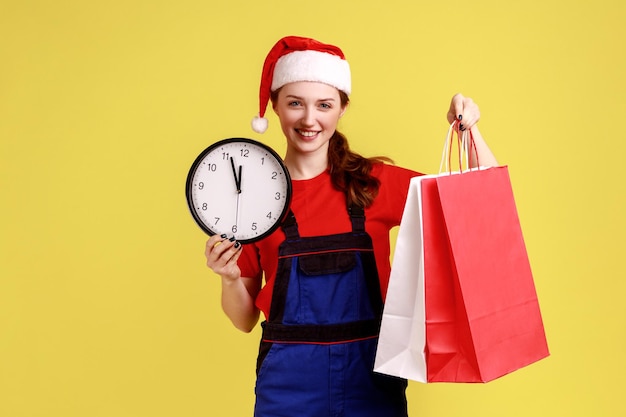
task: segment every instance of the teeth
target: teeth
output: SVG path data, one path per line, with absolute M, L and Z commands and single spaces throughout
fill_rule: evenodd
M 307 137 L 311 137 L 316 135 L 319 132 L 312 131 L 308 131 L 298 130 L 298 133 L 303 136 Z

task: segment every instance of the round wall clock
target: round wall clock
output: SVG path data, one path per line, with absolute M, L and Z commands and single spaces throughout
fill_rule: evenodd
M 201 229 L 210 235 L 224 234 L 242 243 L 249 243 L 260 240 L 270 234 L 278 227 L 288 211 L 292 192 L 290 176 L 282 160 L 275 151 L 266 145 L 255 140 L 243 138 L 231 138 L 219 141 L 206 148 L 196 159 L 192 165 L 187 178 L 186 187 L 186 195 L 189 208 L 194 219 Z

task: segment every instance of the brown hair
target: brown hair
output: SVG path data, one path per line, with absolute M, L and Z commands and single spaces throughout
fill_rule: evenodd
M 346 194 L 347 205 L 355 205 L 365 208 L 372 204 L 379 191 L 380 181 L 370 173 L 374 164 L 387 162 L 394 163 L 391 159 L 382 156 L 367 158 L 350 150 L 347 138 L 336 129 L 329 142 L 328 156 L 329 170 L 333 186 Z M 341 106 L 346 107 L 349 102 L 348 96 L 343 91 L 339 91 Z M 271 99 L 274 104 L 277 100 L 280 89 L 271 93 Z

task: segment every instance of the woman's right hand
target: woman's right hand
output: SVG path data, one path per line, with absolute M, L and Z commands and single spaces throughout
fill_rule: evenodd
M 224 235 L 215 235 L 207 240 L 206 245 L 205 254 L 207 261 L 207 265 L 211 270 L 225 279 L 232 281 L 238 280 L 241 276 L 241 271 L 237 264 L 237 262 L 242 252 L 242 247 L 240 243 L 234 240 L 229 239 Z

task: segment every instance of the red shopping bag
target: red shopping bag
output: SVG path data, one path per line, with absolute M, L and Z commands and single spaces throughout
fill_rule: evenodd
M 445 174 L 421 181 L 426 339 L 424 350 L 428 382 L 487 382 L 544 358 L 549 355 L 545 334 L 530 266 L 515 205 L 507 167 L 498 167 L 450 175 Z

